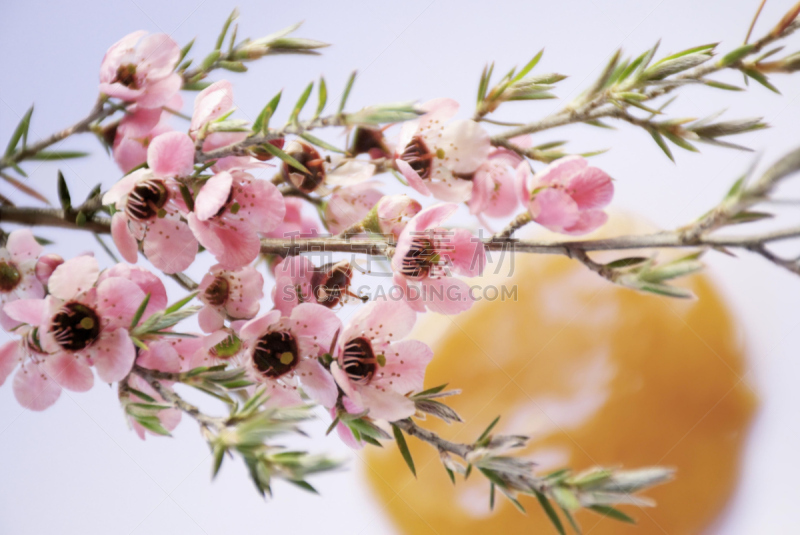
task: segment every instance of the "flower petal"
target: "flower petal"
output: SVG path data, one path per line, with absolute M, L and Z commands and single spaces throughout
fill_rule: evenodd
M 75 392 L 85 392 L 91 389 L 94 383 L 94 376 L 87 362 L 82 358 L 63 352 L 47 357 L 44 362 L 40 367 L 45 371 L 50 378 L 62 387 Z
M 305 359 L 300 362 L 296 368 L 305 392 L 314 400 L 324 407 L 329 408 L 333 407 L 336 403 L 338 395 L 338 389 L 334 380 L 330 373 L 315 359 Z
M 11 255 L 13 262 L 20 263 L 29 260 L 38 258 L 44 248 L 38 243 L 29 229 L 19 229 L 10 233 L 7 239 L 6 248 Z
M 17 371 L 13 383 L 13 389 L 16 399 L 23 407 L 35 411 L 41 411 L 53 405 L 60 395 L 62 389 L 57 382 L 48 377 L 44 371 L 36 364 L 32 361 L 28 361 Z
M 99 266 L 97 261 L 93 256 L 83 255 L 68 260 L 56 268 L 50 278 L 48 285 L 49 292 L 56 297 L 65 300 L 69 300 L 78 294 L 91 288 L 98 279 L 99 271 Z
M 143 252 L 150 262 L 157 268 L 168 274 L 179 272 L 188 268 L 193 262 L 198 250 L 198 243 L 190 228 L 177 216 L 167 216 L 163 218 L 157 218 L 150 222 L 148 229 L 143 241 Z
M 548 188 L 543 191 L 537 192 L 529 204 L 529 210 L 533 219 L 538 223 L 552 231 L 557 232 L 561 232 L 577 223 L 579 218 L 579 210 L 577 205 L 573 199 L 564 191 L 551 188 Z
M 136 263 L 138 259 L 138 243 L 128 228 L 128 217 L 122 212 L 117 212 L 112 216 L 111 227 L 112 238 L 123 259 L 131 263 Z
M 359 389 L 364 407 L 369 410 L 369 416 L 373 418 L 383 419 L 391 422 L 403 419 L 413 415 L 416 412 L 415 403 L 408 398 L 392 390 L 380 390 L 370 385 Z
M 21 360 L 22 354 L 20 350 L 20 342 L 17 340 L 12 340 L 0 347 L 0 386 L 2 386 L 7 378 Z
M 147 152 L 147 158 L 148 166 L 154 174 L 160 177 L 190 176 L 194 169 L 194 143 L 188 135 L 180 132 L 167 132 L 157 136 L 150 142 Z
M 125 328 L 120 328 L 115 331 L 102 334 L 90 351 L 91 356 L 99 376 L 102 381 L 109 383 L 120 381 L 131 371 L 136 355 L 134 346 Z
M 32 326 L 39 326 L 45 321 L 47 311 L 48 311 L 45 299 L 20 299 L 6 304 L 2 307 L 4 312 L 11 318 L 21 323 L 25 323 Z
M 594 167 L 588 167 L 581 173 L 574 178 L 569 184 L 569 189 L 572 190 L 571 196 L 578 206 L 580 210 L 603 208 L 609 204 L 614 194 L 614 187 L 611 178 L 603 171 Z
M 282 314 L 277 310 L 272 310 L 261 316 L 247 322 L 242 327 L 239 334 L 242 339 L 253 340 L 261 336 L 266 332 L 267 332 L 270 326 L 280 320 Z
M 385 387 L 392 389 L 401 394 L 405 394 L 422 390 L 424 386 L 425 369 L 433 357 L 433 350 L 426 344 L 417 340 L 403 340 L 392 344 L 385 350 L 386 365 L 380 369 L 381 377 L 372 380 Z
M 216 174 L 205 183 L 196 197 L 194 211 L 198 220 L 205 221 L 215 216 L 227 202 L 230 194 L 233 178 L 231 174 L 227 172 L 222 172 Z

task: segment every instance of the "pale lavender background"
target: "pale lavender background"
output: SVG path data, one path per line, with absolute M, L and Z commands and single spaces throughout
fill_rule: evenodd
M 524 63 L 543 46 L 548 47 L 539 69 L 572 74 L 557 91 L 565 99 L 585 87 L 619 45 L 637 54 L 662 36 L 662 53 L 720 40 L 725 50 L 741 42 L 757 0 L 689 0 L 476 2 L 439 0 L 395 2 L 238 2 L 242 12 L 240 35 L 257 37 L 305 19 L 301 34 L 335 44 L 319 58 L 271 58 L 256 64 L 247 76 L 231 75 L 242 116 L 252 118 L 279 88 L 291 100 L 309 80 L 325 74 L 333 98 L 338 95 L 350 70 L 361 72 L 350 102 L 352 108 L 370 103 L 449 96 L 463 103 L 465 117 L 472 105 L 479 72 L 487 61 L 497 59 L 499 71 Z M 6 383 L 0 393 L 0 533 L 112 533 L 187 534 L 278 531 L 344 533 L 393 531 L 355 472 L 361 469 L 360 461 L 332 437 L 312 444 L 351 457 L 350 471 L 315 479 L 322 499 L 277 483 L 278 501 L 264 503 L 253 490 L 240 463 L 227 463 L 215 483 L 209 482 L 210 458 L 193 422 L 182 425 L 171 440 L 140 441 L 126 428 L 112 389 L 99 384 L 89 394 L 65 394 L 53 408 L 41 414 L 20 409 Z M 220 25 L 235 3 L 215 1 L 115 1 L 45 2 L 3 2 L 0 14 L 0 47 L 3 51 L 0 85 L 0 140 L 3 144 L 30 103 L 37 103 L 30 137 L 36 138 L 73 122 L 90 108 L 96 96 L 98 66 L 106 47 L 128 32 L 140 29 L 169 32 L 181 45 L 197 35 L 196 51 L 209 51 Z M 800 421 L 797 417 L 800 333 L 800 280 L 744 253 L 741 259 L 710 255 L 713 272 L 744 327 L 753 370 L 743 380 L 761 393 L 763 406 L 750 439 L 739 493 L 715 532 L 728 534 L 783 533 L 798 531 Z M 593 160 L 617 178 L 616 206 L 641 211 L 661 227 L 675 227 L 704 212 L 754 159 L 754 155 L 703 146 L 703 156 L 676 151 L 678 164 L 669 163 L 645 133 L 624 127 L 615 133 L 578 126 L 538 136 L 537 141 L 571 138 L 573 150 L 615 149 Z M 762 165 L 799 144 L 800 79 L 776 78 L 782 98 L 756 85 L 749 93 L 735 94 L 698 88 L 683 92 L 671 111 L 695 117 L 731 106 L 731 118 L 762 113 L 774 129 L 739 138 L 763 153 Z M 120 174 L 89 136 L 65 142 L 59 149 L 90 149 L 98 157 L 61 164 L 76 199 L 83 198 L 97 181 L 108 187 Z M 509 105 L 503 115 L 507 120 L 531 120 L 557 108 L 559 100 Z M 62 239 L 55 249 L 66 256 L 97 247 L 88 235 L 42 232 Z M 56 165 L 29 163 L 30 181 L 44 191 L 54 192 Z M 755 34 L 763 33 L 793 2 L 770 1 Z M 787 188 L 787 196 L 800 197 L 800 187 Z M 726 81 L 740 83 L 740 77 L 728 75 Z M 312 427 L 319 436 L 324 423 Z

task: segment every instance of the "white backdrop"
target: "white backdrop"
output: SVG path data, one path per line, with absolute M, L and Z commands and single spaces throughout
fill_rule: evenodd
M 450 96 L 463 104 L 462 116 L 469 115 L 481 69 L 487 61 L 497 60 L 499 72 L 526 61 L 545 45 L 546 53 L 538 69 L 572 75 L 557 90 L 562 99 L 573 96 L 593 79 L 618 46 L 636 55 L 662 37 L 663 53 L 721 40 L 724 51 L 741 43 L 758 0 L 475 1 L 411 0 L 400 2 L 350 1 L 242 1 L 240 36 L 258 37 L 305 19 L 300 35 L 334 43 L 321 57 L 274 57 L 256 63 L 248 75 L 231 75 L 241 116 L 252 118 L 280 88 L 290 102 L 309 81 L 324 73 L 332 98 L 338 95 L 351 69 L 360 73 L 350 100 L 351 109 L 371 103 Z M 41 414 L 20 409 L 7 383 L 0 391 L 0 533 L 163 534 L 244 533 L 289 530 L 293 533 L 391 533 L 392 529 L 356 473 L 362 463 L 333 437 L 312 444 L 352 458 L 348 470 L 314 480 L 323 497 L 313 497 L 287 485 L 276 484 L 277 501 L 265 503 L 254 492 L 240 463 L 227 463 L 214 483 L 209 481 L 210 458 L 193 422 L 184 423 L 171 439 L 138 440 L 125 426 L 113 389 L 99 385 L 87 394 L 64 393 L 56 406 Z M 0 142 L 5 142 L 27 107 L 36 102 L 31 138 L 41 137 L 82 117 L 91 108 L 97 93 L 97 68 L 107 47 L 125 34 L 140 29 L 170 33 L 181 45 L 197 35 L 196 52 L 208 51 L 233 3 L 216 0 L 102 0 L 62 2 L 4 0 L 0 8 Z M 710 256 L 711 270 L 735 311 L 750 350 L 751 371 L 746 380 L 762 396 L 762 406 L 749 440 L 740 490 L 715 532 L 727 534 L 798 532 L 800 420 L 797 416 L 800 370 L 800 280 L 745 253 L 740 259 Z M 615 205 L 643 213 L 666 229 L 686 222 L 706 211 L 753 161 L 755 155 L 702 146 L 703 155 L 676 151 L 677 165 L 669 162 L 646 134 L 623 126 L 615 133 L 577 126 L 542 136 L 542 140 L 569 139 L 575 152 L 613 147 L 593 161 L 617 178 Z M 800 144 L 800 78 L 775 78 L 783 97 L 756 86 L 746 93 L 729 93 L 703 88 L 686 90 L 672 107 L 673 113 L 699 117 L 729 106 L 731 118 L 763 114 L 773 129 L 739 137 L 762 154 L 762 166 Z M 98 157 L 61 164 L 75 198 L 83 198 L 98 181 L 108 188 L 120 174 L 89 135 L 65 142 L 60 149 L 90 149 Z M 535 119 L 561 106 L 560 100 L 508 105 L 501 116 L 508 120 Z M 67 257 L 97 246 L 88 236 L 47 231 L 45 235 L 60 239 L 54 250 Z M 32 183 L 54 199 L 56 164 L 27 164 Z M 766 31 L 794 2 L 774 0 L 768 3 L 755 34 Z M 800 197 L 800 186 L 786 188 L 786 196 Z M 741 84 L 740 77 L 729 75 L 724 79 Z M 317 436 L 325 426 L 312 426 Z

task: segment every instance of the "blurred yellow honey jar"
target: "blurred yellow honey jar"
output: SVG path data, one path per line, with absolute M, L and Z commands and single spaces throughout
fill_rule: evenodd
M 453 441 L 470 442 L 498 415 L 503 415 L 494 432 L 531 435 L 531 443 L 521 454 L 538 462 L 540 474 L 568 466 L 578 470 L 597 465 L 613 467 L 668 466 L 677 469 L 675 480 L 645 493 L 657 502 L 656 508 L 619 507 L 639 522 L 634 526 L 582 511 L 575 514 L 585 533 L 595 534 L 701 534 L 723 510 L 737 483 L 740 456 L 757 400 L 747 381 L 742 338 L 725 304 L 704 273 L 679 282 L 696 293 L 697 300 L 681 300 L 638 293 L 612 285 L 568 258 L 518 255 L 513 260 L 513 274 L 507 257 L 496 275 L 499 258 L 495 252 L 484 276 L 473 284 L 504 285 L 515 298 L 478 301 L 468 312 L 452 317 L 426 314 L 414 336 L 431 344 L 436 355 L 427 372 L 426 388 L 444 383 L 464 393 L 447 400 L 466 422 L 449 426 L 431 417 L 422 424 Z M 477 474 L 453 487 L 434 450 L 427 445 L 408 439 L 419 477 L 415 480 L 395 447 L 369 448 L 365 473 L 379 501 L 402 534 L 556 533 L 533 497 L 520 498 L 529 513 L 524 516 L 509 502 L 498 496 L 494 510 L 489 509 L 489 483 Z M 615 215 L 603 234 L 618 235 L 635 228 L 629 218 Z

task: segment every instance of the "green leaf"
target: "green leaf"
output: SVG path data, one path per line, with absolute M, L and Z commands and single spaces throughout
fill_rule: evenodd
M 485 100 L 491 75 L 491 71 L 488 64 L 484 66 L 479 83 L 477 98 L 477 102 L 478 106 Z M 493 70 L 494 63 L 492 63 L 491 67 Z
M 628 257 L 612 261 L 604 266 L 611 269 L 628 268 L 640 264 L 649 260 L 649 258 L 645 257 Z
M 752 52 L 756 46 L 755 44 L 747 44 L 737 48 L 726 54 L 718 61 L 718 66 L 723 67 L 727 67 L 743 58 Z
M 169 306 L 164 312 L 165 315 L 168 315 L 178 311 L 179 310 L 193 299 L 197 294 L 197 292 L 193 292 L 188 295 L 182 299 Z
M 181 50 L 181 51 L 179 59 L 177 63 L 180 64 L 188 54 L 189 52 L 192 48 L 195 42 L 195 38 L 194 38 L 184 46 Z
M 343 154 L 346 152 L 314 136 L 308 132 L 304 132 L 299 136 L 312 144 L 320 147 L 332 152 Z
M 318 90 L 318 104 L 314 118 L 319 117 L 324 109 L 327 102 L 327 89 L 324 77 L 320 77 L 320 80 Z
M 693 145 L 683 138 L 680 137 L 667 130 L 663 130 L 663 135 L 667 137 L 671 142 L 680 147 L 686 150 L 693 152 L 699 152 L 699 150 Z
M 7 157 L 13 154 L 20 140 L 24 135 L 25 141 L 27 138 L 27 134 L 29 129 L 31 118 L 34 108 L 32 105 L 22 118 L 16 128 L 7 146 L 4 156 Z M 23 142 L 23 147 L 25 146 L 25 142 Z
M 690 291 L 686 289 L 664 284 L 642 282 L 638 287 L 639 290 L 663 296 L 688 299 L 694 297 L 694 294 Z
M 192 195 L 187 185 L 183 183 L 179 183 L 179 188 L 182 198 L 187 207 L 190 212 L 194 210 L 194 200 Z
M 427 389 L 414 395 L 413 397 L 418 398 L 434 394 L 437 394 L 442 391 L 446 388 L 448 384 L 446 383 L 441 385 Z
M 202 71 L 207 71 L 213 66 L 215 62 L 219 60 L 221 53 L 219 50 L 214 50 L 205 57 L 201 64 L 200 69 Z
M 213 448 L 214 463 L 212 469 L 212 478 L 216 477 L 221 467 L 226 452 L 226 448 L 221 444 L 216 444 Z
M 414 476 L 416 478 L 416 472 L 412 456 L 409 450 L 401 429 L 392 423 L 394 437 L 403 458 Z
M 243 72 L 247 72 L 247 67 L 241 61 L 237 61 L 219 60 L 218 64 L 220 68 L 233 72 L 237 72 L 241 73 Z
M 234 9 L 226 20 L 221 31 L 220 35 L 218 36 L 215 48 L 218 52 L 221 48 L 228 30 L 231 24 L 239 15 L 238 7 Z
M 80 158 L 88 156 L 90 153 L 77 151 L 45 151 L 43 150 L 25 159 L 41 161 L 49 161 Z
M 194 81 L 196 82 L 185 83 L 182 88 L 183 90 L 192 91 L 201 91 L 205 89 L 211 85 L 211 82 L 199 81 Z
M 254 123 L 252 128 L 253 132 L 267 134 L 270 120 L 277 108 L 281 99 L 282 91 L 281 91 L 273 97 L 261 112 Z
M 156 434 L 164 436 L 171 436 L 170 432 L 165 428 L 164 428 L 159 419 L 155 416 L 136 416 L 135 419 L 141 426 L 150 431 Z
M 647 128 L 647 130 L 658 145 L 670 160 L 674 162 L 675 161 L 670 149 L 661 135 L 655 128 Z
M 277 157 L 288 164 L 304 173 L 310 174 L 310 171 L 302 164 L 281 149 L 269 143 L 264 144 L 259 147 L 264 149 L 264 150 Z
M 137 309 L 135 314 L 132 320 L 130 326 L 130 330 L 137 326 L 149 302 L 151 295 L 150 293 L 147 293 L 145 297 Z
M 632 524 L 636 524 L 635 520 L 619 510 L 613 507 L 605 505 L 592 505 L 587 508 L 593 511 L 604 516 L 620 521 Z
M 337 113 L 342 114 L 350 94 L 353 85 L 358 71 L 353 71 L 348 79 L 345 89 L 343 93 Z
M 537 65 L 543 54 L 544 50 L 545 49 L 541 49 L 537 54 L 512 80 L 512 82 L 517 82 L 523 78 Z
M 765 87 L 777 94 L 781 94 L 779 90 L 769 82 L 767 78 L 764 74 L 759 71 L 755 69 L 742 69 L 745 74 L 749 77 L 755 80 Z
M 567 519 L 574 531 L 579 535 L 581 535 L 582 531 L 574 518 L 570 512 L 562 507 L 561 509 L 564 515 Z
M 500 417 L 501 416 L 497 416 L 489 425 L 480 436 L 477 440 L 476 442 L 480 442 L 482 441 L 488 437 L 490 433 L 499 421 Z
M 156 403 L 156 399 L 145 393 L 131 387 L 128 387 L 128 390 L 135 395 L 140 398 L 148 402 L 152 403 Z
M 490 491 L 489 502 L 490 510 L 494 510 L 495 500 L 495 485 L 494 483 L 490 483 Z
M 653 67 L 666 62 L 688 55 L 698 53 L 705 53 L 708 55 L 710 55 L 719 43 L 712 43 L 691 48 L 665 57 L 653 64 Z
M 285 480 L 307 491 L 316 494 L 320 494 L 314 487 L 304 480 L 299 480 L 287 479 Z
M 68 212 L 72 210 L 71 197 L 63 174 L 59 169 L 58 173 L 57 186 L 58 195 L 60 203 L 64 211 Z
M 562 535 L 566 535 L 566 533 L 563 525 L 555 510 L 545 495 L 534 489 L 534 493 L 541 506 L 557 530 Z
M 314 86 L 314 82 L 311 82 L 306 88 L 301 95 L 296 104 L 291 114 L 288 123 L 297 123 L 299 115 L 306 103 Z
M 456 485 L 455 476 L 452 470 L 446 466 L 443 465 L 443 466 L 447 473 L 453 485 Z
M 724 90 L 735 91 L 743 91 L 744 89 L 740 87 L 733 85 L 711 80 L 704 80 L 703 83 L 707 86 Z

